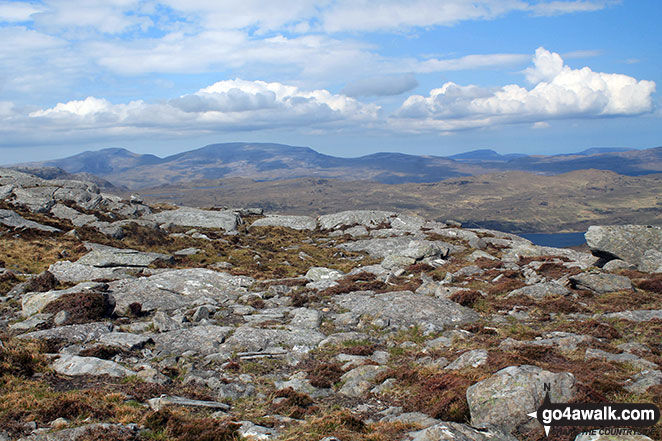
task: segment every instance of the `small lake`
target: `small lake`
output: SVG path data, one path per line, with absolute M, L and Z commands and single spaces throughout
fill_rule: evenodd
M 536 245 L 554 247 L 559 248 L 583 245 L 585 242 L 584 232 L 577 232 L 575 233 L 528 233 L 518 234 L 518 235 L 531 241 Z

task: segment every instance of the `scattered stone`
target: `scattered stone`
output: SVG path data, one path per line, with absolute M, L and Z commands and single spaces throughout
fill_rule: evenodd
M 632 283 L 628 277 L 612 274 L 582 273 L 570 277 L 569 280 L 575 289 L 587 289 L 595 292 L 601 294 L 617 291 L 632 291 L 633 289 Z
M 465 352 L 461 355 L 454 361 L 443 369 L 450 370 L 457 370 L 465 368 L 470 366 L 475 368 L 479 366 L 483 365 L 487 362 L 488 356 L 488 352 L 485 350 L 473 350 Z
M 558 283 L 554 282 L 549 282 L 545 283 L 538 283 L 513 290 L 508 294 L 506 298 L 511 298 L 517 296 L 523 296 L 531 298 L 535 300 L 541 300 L 548 297 L 557 295 L 566 296 L 570 295 L 571 291 Z
M 447 327 L 475 322 L 479 316 L 473 310 L 461 306 L 451 301 L 417 294 L 407 291 L 399 291 L 372 295 L 363 293 L 351 293 L 337 296 L 333 299 L 338 306 L 370 318 L 373 325 L 380 319 L 383 328 L 405 329 L 414 326 L 419 326 L 426 332 L 440 331 Z
M 143 217 L 143 219 L 152 220 L 162 224 L 166 223 L 181 226 L 207 228 L 215 228 L 224 230 L 226 232 L 236 232 L 240 219 L 239 215 L 235 212 L 231 211 L 210 211 L 187 207 L 183 207 L 178 209 L 151 214 Z
M 179 250 L 173 253 L 173 255 L 180 256 L 190 256 L 195 255 L 200 253 L 202 251 L 198 248 L 184 248 L 186 249 Z
M 412 441 L 519 441 L 515 437 L 502 431 L 495 427 L 476 429 L 467 425 L 451 422 L 441 422 L 418 432 L 411 432 L 408 439 Z
M 340 271 L 322 267 L 311 267 L 305 275 L 306 278 L 314 282 L 326 281 L 329 280 L 334 281 L 341 278 L 345 275 Z
M 114 327 L 109 323 L 89 323 L 87 324 L 67 325 L 49 329 L 22 334 L 18 338 L 26 339 L 63 341 L 70 344 L 85 343 L 99 339 L 103 334 L 110 333 Z
M 112 377 L 122 377 L 136 374 L 134 372 L 112 361 L 91 357 L 82 357 L 74 355 L 63 354 L 51 365 L 55 371 L 63 375 L 73 376 L 84 375 L 91 375 L 95 376 L 102 375 L 108 375 Z
M 553 373 L 531 365 L 507 367 L 497 372 L 489 378 L 469 387 L 467 391 L 467 399 L 470 409 L 472 425 L 480 427 L 487 425 L 499 426 L 508 431 L 532 421 L 527 414 L 537 410 L 544 398 L 545 394 L 543 385 L 547 383 L 551 385 L 550 397 L 552 402 L 568 402 L 576 395 L 576 379 L 571 373 Z
M 161 311 L 157 311 L 154 315 L 152 322 L 155 329 L 161 332 L 165 332 L 175 330 L 180 328 L 181 324 L 175 320 L 169 317 L 165 312 Z
M 127 350 L 132 350 L 141 349 L 148 343 L 152 342 L 151 337 L 124 332 L 112 332 L 110 333 L 104 334 L 99 338 L 98 342 L 106 346 L 116 347 Z
M 642 369 L 655 369 L 659 367 L 658 365 L 635 355 L 629 353 L 613 354 L 599 349 L 591 348 L 587 348 L 585 356 L 585 360 L 596 359 L 606 361 L 622 363 L 628 363 L 637 368 Z
M 156 334 L 150 336 L 155 343 L 155 349 L 165 354 L 181 355 L 188 352 L 204 355 L 212 354 L 218 352 L 221 346 L 233 328 L 213 325 L 201 325 L 190 328 L 184 328 Z
M 586 242 L 593 253 L 605 259 L 610 260 L 617 258 L 640 267 L 644 261 L 644 256 L 647 250 L 662 250 L 662 228 L 658 227 L 639 225 L 613 225 L 611 226 L 590 226 L 585 234 Z
M 365 365 L 353 369 L 342 376 L 341 379 L 344 383 L 338 392 L 340 394 L 352 397 L 359 397 L 365 393 L 373 387 L 375 378 L 380 374 L 387 371 L 389 369 L 383 366 Z
M 61 232 L 61 230 L 57 228 L 44 225 L 33 221 L 27 220 L 18 214 L 10 210 L 0 209 L 0 224 L 13 228 L 20 228 L 35 229 L 40 231 L 56 233 L 57 232 Z
M 230 406 L 224 403 L 214 401 L 196 400 L 175 396 L 161 396 L 163 397 L 153 398 L 146 401 L 152 410 L 157 411 L 172 405 L 188 407 L 198 407 L 226 411 L 230 409 Z
M 655 386 L 662 385 L 662 370 L 643 370 L 632 378 L 632 383 L 625 386 L 624 388 L 630 392 L 638 394 L 643 394 L 651 387 Z
M 601 319 L 622 319 L 631 321 L 636 322 L 641 322 L 655 320 L 662 320 L 662 310 L 636 310 L 634 311 L 626 311 L 611 313 L 602 314 L 598 314 L 594 315 L 594 318 Z
M 317 222 L 314 218 L 307 216 L 294 216 L 274 215 L 270 215 L 264 218 L 256 220 L 250 227 L 273 226 L 291 228 L 297 230 L 315 230 L 317 226 Z
M 237 431 L 241 436 L 250 441 L 263 441 L 270 440 L 275 437 L 278 436 L 278 432 L 276 430 L 262 426 L 257 425 L 252 422 L 248 421 L 240 421 L 241 427 Z
M 94 249 L 79 259 L 77 263 L 81 265 L 86 265 L 100 268 L 121 267 L 146 267 L 158 260 L 168 261 L 172 259 L 170 256 L 158 253 L 147 253 L 129 249 L 120 249 L 107 246 L 102 246 L 96 245 Z

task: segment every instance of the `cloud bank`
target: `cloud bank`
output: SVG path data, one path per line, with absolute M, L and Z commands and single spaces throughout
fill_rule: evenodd
M 549 51 L 541 47 L 536 50 L 532 66 L 524 71 L 527 81 L 534 85 L 530 90 L 515 83 L 498 88 L 485 88 L 472 85 L 463 86 L 449 81 L 439 88 L 431 90 L 428 96 L 415 95 L 408 97 L 392 118 L 402 129 L 451 131 L 505 124 L 543 121 L 568 118 L 593 118 L 636 115 L 653 111 L 652 95 L 656 86 L 653 81 L 639 80 L 625 75 L 595 72 L 589 68 L 573 69 L 566 65 L 560 55 Z

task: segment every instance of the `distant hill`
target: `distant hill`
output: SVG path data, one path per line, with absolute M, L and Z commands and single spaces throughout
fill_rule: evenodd
M 521 154 L 502 155 L 492 150 L 477 150 L 447 157 L 410 155 L 401 153 L 377 153 L 355 158 L 343 158 L 322 154 L 310 148 L 268 143 L 225 143 L 211 145 L 162 158 L 152 155 L 141 155 L 119 148 L 90 151 L 66 158 L 21 165 L 33 167 L 57 167 L 69 173 L 91 173 L 120 186 L 136 189 L 174 183 L 184 183 L 207 179 L 247 178 L 259 181 L 269 181 L 310 177 L 338 179 L 347 181 L 366 180 L 387 184 L 436 182 L 451 178 L 507 171 L 520 171 L 551 175 L 592 168 L 633 176 L 662 172 L 662 147 L 643 150 L 629 150 L 606 148 L 593 148 L 570 155 L 529 156 Z

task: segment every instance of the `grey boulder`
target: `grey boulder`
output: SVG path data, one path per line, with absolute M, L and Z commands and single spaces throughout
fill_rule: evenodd
M 536 411 L 545 398 L 544 383 L 551 384 L 550 398 L 552 402 L 567 402 L 576 396 L 576 381 L 574 376 L 569 372 L 555 373 L 530 365 L 507 367 L 497 372 L 492 376 L 469 387 L 466 393 L 471 415 L 472 425 L 479 427 L 487 425 L 496 425 L 508 431 L 533 421 L 527 414 Z
M 587 289 L 595 292 L 601 294 L 617 291 L 632 291 L 633 287 L 632 283 L 628 277 L 612 274 L 586 273 L 581 273 L 569 278 L 570 283 L 575 287 L 581 289 Z
M 143 219 L 157 221 L 159 224 L 168 223 L 180 226 L 222 229 L 227 232 L 232 232 L 236 231 L 240 218 L 238 214 L 232 211 L 219 211 L 203 210 L 195 208 L 185 207 L 179 209 L 150 214 L 143 217 Z
M 63 375 L 73 376 L 84 375 L 108 375 L 112 377 L 122 377 L 136 374 L 134 372 L 112 361 L 91 357 L 82 357 L 68 354 L 64 354 L 51 365 L 55 371 Z
M 48 226 L 32 221 L 28 220 L 11 210 L 0 209 L 0 224 L 13 228 L 24 228 L 33 229 L 46 232 L 61 232 L 58 228 Z
M 251 226 L 252 227 L 274 226 L 279 227 L 285 227 L 297 230 L 315 230 L 317 226 L 317 223 L 315 219 L 309 216 L 297 216 L 275 215 L 270 215 L 264 218 L 256 220 Z
M 333 299 L 338 306 L 370 319 L 372 324 L 385 328 L 398 329 L 404 329 L 414 326 L 421 326 L 425 332 L 441 331 L 446 327 L 476 322 L 479 318 L 479 314 L 470 309 L 459 305 L 451 301 L 413 293 L 409 291 L 400 291 L 377 294 L 365 293 L 350 293 L 337 296 Z
M 442 422 L 421 431 L 409 433 L 410 441 L 518 441 L 517 438 L 494 427 L 479 430 L 464 424 L 449 422 Z
M 79 264 L 102 268 L 117 267 L 146 267 L 158 260 L 172 260 L 171 256 L 159 253 L 148 253 L 130 249 L 121 249 L 108 246 L 97 245 L 93 245 L 93 250 L 80 258 L 77 262 Z
M 321 229 L 328 230 L 339 229 L 345 227 L 349 227 L 357 225 L 362 225 L 366 227 L 373 228 L 383 223 L 390 225 L 390 219 L 397 216 L 396 213 L 383 211 L 369 210 L 354 210 L 319 216 L 318 223 Z
M 658 227 L 642 225 L 615 225 L 613 226 L 590 226 L 585 235 L 586 240 L 589 247 L 594 254 L 611 259 L 616 258 L 621 259 L 640 267 L 644 261 L 644 256 L 648 250 L 662 250 L 662 228 Z

